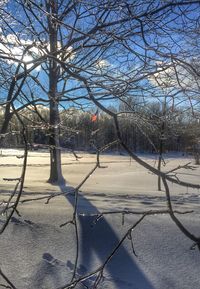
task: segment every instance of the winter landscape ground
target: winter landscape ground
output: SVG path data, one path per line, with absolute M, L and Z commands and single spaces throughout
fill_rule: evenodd
M 64 288 L 71 281 L 76 259 L 76 238 L 74 226 L 70 223 L 62 227 L 60 225 L 72 219 L 74 198 L 70 191 L 79 184 L 95 165 L 96 159 L 95 155 L 83 153 L 78 154 L 82 157 L 77 162 L 71 153 L 63 153 L 63 174 L 67 181 L 66 185 L 61 187 L 51 185 L 46 182 L 49 174 L 49 152 L 29 152 L 27 171 L 23 194 L 18 208 L 21 218 L 16 213 L 12 218 L 10 223 L 0 238 L 0 265 L 2 270 L 17 289 L 53 289 Z M 105 154 L 100 157 L 102 168 L 97 169 L 80 189 L 78 201 L 78 227 L 79 237 L 78 264 L 76 272 L 76 279 L 86 275 L 101 266 L 123 238 L 129 228 L 140 219 L 141 215 L 127 214 L 123 219 L 122 214 L 108 214 L 96 221 L 98 215 L 103 212 L 127 211 L 138 212 L 166 209 L 165 191 L 157 192 L 157 178 L 127 156 Z M 122 289 L 200 289 L 200 281 L 199 252 L 197 248 L 191 250 L 192 242 L 176 226 L 167 214 L 155 214 L 144 218 L 132 232 L 133 247 L 137 256 L 133 254 L 130 239 L 126 238 L 114 255 L 107 263 L 103 272 L 103 277 L 97 288 Z M 190 213 L 178 216 L 187 228 L 198 236 L 200 235 L 200 215 L 199 211 L 200 197 L 200 192 L 173 184 L 171 188 L 171 196 L 174 208 L 180 211 L 194 211 Z M 20 157 L 24 151 L 2 150 L 0 160 L 1 191 L 0 200 L 2 210 L 14 187 L 15 183 L 2 180 L 7 177 L 16 178 L 20 176 L 23 161 Z M 165 156 L 165 166 L 161 169 L 168 171 L 176 167 L 194 161 L 189 157 L 171 154 Z M 199 184 L 200 167 L 193 170 L 182 169 L 177 172 L 180 179 Z M 94 288 L 95 275 L 86 280 L 79 282 L 75 288 Z M 157 163 L 155 155 L 141 155 L 147 162 L 156 167 Z M 61 192 L 67 194 L 52 198 L 46 205 L 47 198 Z M 0 287 L 9 286 L 2 278 Z M 4 224 L 4 216 L 1 216 L 1 224 Z

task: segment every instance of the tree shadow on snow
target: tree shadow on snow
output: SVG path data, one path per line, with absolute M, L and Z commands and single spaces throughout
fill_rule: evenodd
M 93 271 L 101 265 L 108 257 L 120 240 L 115 231 L 106 219 L 102 218 L 94 225 L 95 217 L 93 216 L 81 215 L 78 217 L 79 223 L 79 258 L 77 272 L 78 276 L 86 274 Z M 139 289 L 154 289 L 153 286 L 135 262 L 133 257 L 126 249 L 123 243 L 119 249 L 106 266 L 105 284 L 99 288 L 112 288 L 111 282 L 116 289 L 132 288 Z M 78 213 L 99 213 L 96 207 L 91 202 L 81 195 L 79 199 Z M 65 197 L 73 207 L 74 205 L 74 196 L 70 194 Z M 67 266 L 73 271 L 73 266 L 72 260 L 68 260 Z M 69 191 L 69 187 L 65 187 L 61 186 L 60 188 L 62 192 Z M 88 282 L 92 281 L 94 280 L 90 280 Z

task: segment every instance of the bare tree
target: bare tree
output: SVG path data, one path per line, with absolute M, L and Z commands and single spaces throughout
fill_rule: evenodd
M 49 134 L 50 160 L 51 169 L 49 182 L 55 184 L 64 184 L 62 173 L 59 133 L 61 128 L 61 121 L 59 115 L 59 108 L 69 103 L 82 109 L 91 103 L 95 105 L 112 119 L 115 127 L 115 141 L 97 149 L 96 163 L 92 169 L 72 191 L 64 191 L 40 198 L 45 199 L 49 202 L 52 198 L 73 193 L 74 199 L 74 208 L 71 220 L 60 225 L 63 226 L 70 223 L 75 227 L 76 249 L 75 266 L 71 281 L 59 288 L 71 288 L 93 276 L 96 276 L 91 288 L 96 288 L 101 280 L 105 268 L 113 256 L 127 238 L 131 241 L 132 249 L 135 254 L 131 232 L 147 215 L 167 213 L 172 220 L 184 235 L 194 242 L 194 246 L 200 247 L 200 238 L 188 229 L 177 217 L 177 213 L 189 213 L 174 210 L 171 199 L 168 182 L 181 186 L 199 189 L 200 185 L 191 183 L 178 179 L 175 172 L 184 166 L 180 166 L 168 172 L 163 171 L 154 167 L 136 155 L 123 139 L 119 119 L 121 113 L 114 112 L 107 107 L 106 101 L 117 100 L 123 100 L 128 96 L 136 96 L 144 102 L 149 98 L 158 99 L 159 90 L 152 89 L 149 78 L 173 68 L 177 75 L 176 82 L 180 72 L 176 70 L 176 64 L 190 66 L 176 51 L 177 45 L 177 31 L 169 35 L 169 28 L 174 19 L 186 16 L 199 7 L 199 1 L 175 1 L 162 2 L 148 1 L 130 4 L 129 1 L 99 1 L 95 3 L 91 1 L 69 1 L 47 0 L 42 2 L 29 0 L 28 1 L 16 0 L 15 5 L 17 18 L 12 11 L 8 14 L 14 21 L 13 26 L 2 20 L 10 33 L 15 35 L 14 41 L 10 43 L 6 42 L 6 48 L 1 50 L 0 57 L 6 61 L 11 62 L 16 69 L 10 85 L 10 90 L 5 101 L 6 109 L 5 115 L 7 119 L 5 125 L 9 122 L 12 110 L 23 128 L 25 150 L 23 171 L 13 195 L 15 195 L 19 184 L 19 190 L 14 206 L 10 204 L 11 199 L 8 200 L 4 214 L 7 210 L 8 215 L 2 229 L 2 233 L 8 225 L 12 215 L 16 212 L 19 202 L 35 201 L 37 199 L 21 200 L 24 179 L 26 168 L 27 153 L 28 149 L 24 125 L 17 107 L 17 102 L 23 99 L 22 107 L 37 103 L 38 99 L 31 88 L 32 83 L 37 84 L 38 92 L 44 95 L 40 100 L 43 104 L 49 104 L 49 122 L 46 127 Z M 167 210 L 155 211 L 130 212 L 125 210 L 113 212 L 117 214 L 141 214 L 141 218 L 130 227 L 100 267 L 84 276 L 77 277 L 76 273 L 79 255 L 78 220 L 78 206 L 79 190 L 95 170 L 101 167 L 100 162 L 100 153 L 117 142 L 133 160 L 161 179 L 164 187 L 167 205 Z M 1 270 L 0 274 L 11 288 L 16 288 Z M 172 100 L 178 94 L 183 92 L 182 88 L 171 93 Z M 40 70 L 40 75 L 35 75 L 31 73 L 37 66 Z M 7 46 L 11 48 L 19 48 L 17 52 L 7 51 Z M 28 87 L 30 91 L 30 96 L 26 97 L 24 90 Z M 97 220 L 106 214 L 98 213 Z M 167 47 L 165 44 L 172 38 Z M 8 37 L 8 31 L 4 37 Z M 186 164 L 187 169 L 190 164 Z M 183 11 L 178 9 L 182 7 Z

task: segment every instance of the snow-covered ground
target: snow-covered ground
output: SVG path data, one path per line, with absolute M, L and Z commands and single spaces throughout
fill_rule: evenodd
M 63 174 L 67 182 L 65 187 L 52 186 L 46 182 L 49 172 L 49 154 L 45 152 L 30 152 L 28 162 L 26 178 L 22 200 L 29 200 L 18 207 L 21 217 L 14 215 L 8 227 L 0 237 L 0 267 L 17 289 L 58 289 L 70 282 L 72 276 L 76 258 L 76 237 L 74 227 L 72 223 L 60 228 L 60 224 L 72 219 L 74 199 L 73 195 L 59 196 L 51 199 L 49 204 L 45 204 L 46 200 L 29 201 L 34 198 L 46 197 L 61 192 L 70 191 L 70 187 L 76 187 L 95 165 L 95 155 L 81 154 L 82 158 L 76 161 L 72 154 L 63 154 Z M 135 212 L 166 209 L 166 200 L 164 191 L 157 192 L 157 178 L 126 156 L 104 155 L 100 158 L 103 168 L 98 168 L 81 188 L 78 205 L 79 256 L 76 279 L 96 270 L 108 257 L 129 229 L 142 215 L 126 215 L 123 222 L 122 214 L 115 214 L 107 215 L 95 222 L 96 216 L 91 215 L 128 209 Z M 197 249 L 189 250 L 193 242 L 184 236 L 175 225 L 167 214 L 160 215 L 146 216 L 142 221 L 132 232 L 132 239 L 137 258 L 133 253 L 130 239 L 126 238 L 114 255 L 105 266 L 104 277 L 97 288 L 124 289 L 200 289 L 200 278 L 199 253 Z M 200 216 L 199 212 L 200 196 L 199 191 L 173 185 L 170 185 L 173 204 L 177 210 L 194 210 L 191 214 L 178 216 L 187 228 L 196 235 L 200 236 Z M 23 159 L 19 157 L 24 153 L 21 151 L 3 150 L 0 157 L 0 181 L 1 189 L 0 202 L 7 200 L 11 193 L 15 183 L 4 181 L 3 178 L 15 178 L 20 176 Z M 168 171 L 179 165 L 183 165 L 193 160 L 186 157 L 171 155 L 166 157 L 166 164 L 162 169 Z M 200 167 L 194 170 L 182 169 L 178 171 L 180 179 L 199 184 Z M 78 284 L 75 288 L 93 288 L 95 276 Z M 153 166 L 157 166 L 156 157 L 149 155 L 140 156 Z M 0 278 L 0 284 L 8 284 Z M 0 222 L 4 223 L 4 215 Z

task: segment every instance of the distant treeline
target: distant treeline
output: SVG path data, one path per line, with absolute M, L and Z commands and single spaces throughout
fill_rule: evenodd
M 158 152 L 162 141 L 164 151 L 191 151 L 195 149 L 199 146 L 199 120 L 188 112 L 183 110 L 173 111 L 169 108 L 163 113 L 159 104 L 152 104 L 147 107 L 139 108 L 135 107 L 131 108 L 121 107 L 117 110 L 116 108 L 109 108 L 115 111 L 118 115 L 122 136 L 127 145 L 135 152 Z M 70 149 L 92 151 L 116 140 L 116 134 L 114 124 L 111 117 L 100 111 L 97 112 L 97 119 L 92 121 L 93 112 L 85 112 L 74 109 L 60 111 L 60 143 L 61 147 Z M 36 110 L 27 108 L 20 114 L 27 129 L 27 136 L 30 147 L 35 148 L 44 145 L 48 146 L 49 136 L 48 132 L 49 128 L 48 123 L 48 109 L 40 106 Z M 19 147 L 23 145 L 23 141 L 20 132 L 20 124 L 14 116 L 10 123 L 8 133 L 4 135 L 4 141 L 2 142 L 5 147 Z M 120 146 L 116 143 L 111 149 L 120 151 Z M 3 113 L 0 118 L 1 124 L 3 120 Z

